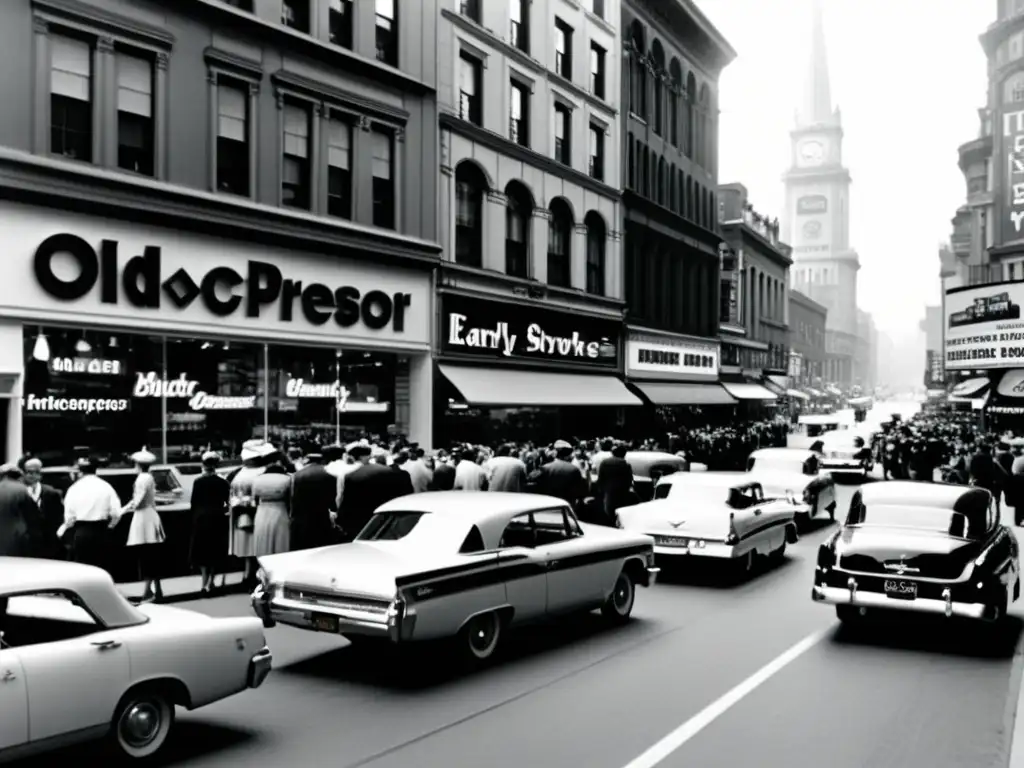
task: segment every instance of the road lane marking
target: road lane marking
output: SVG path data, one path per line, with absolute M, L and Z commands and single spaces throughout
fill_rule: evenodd
M 807 651 L 820 642 L 833 630 L 829 627 L 809 635 L 800 641 L 692 717 L 636 758 L 627 764 L 624 768 L 654 768 L 753 691 Z

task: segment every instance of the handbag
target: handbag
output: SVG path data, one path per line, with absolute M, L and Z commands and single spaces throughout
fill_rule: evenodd
M 252 531 L 254 528 L 254 518 L 252 514 L 248 512 L 241 512 L 236 518 L 236 529 L 244 531 Z

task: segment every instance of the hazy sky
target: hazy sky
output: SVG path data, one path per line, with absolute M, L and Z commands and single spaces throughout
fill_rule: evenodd
M 895 340 L 916 333 L 925 303 L 939 303 L 938 244 L 949 240 L 952 216 L 967 194 L 958 164 L 957 146 L 978 136 L 977 109 L 985 104 L 985 58 L 977 37 L 996 18 L 994 0 L 823 0 L 833 100 L 841 108 L 844 130 L 843 159 L 852 176 L 850 241 L 860 255 L 859 302 Z M 756 211 L 781 217 L 784 201 L 781 175 L 790 162 L 790 134 L 807 64 L 811 0 L 695 0 L 740 55 L 724 72 L 720 84 L 721 134 L 719 181 L 745 183 Z

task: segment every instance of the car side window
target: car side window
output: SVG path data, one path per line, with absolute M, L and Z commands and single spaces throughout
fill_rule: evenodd
M 661 482 L 655 487 L 654 499 L 663 499 L 669 497 L 673 483 L 669 482 Z
M 552 509 L 534 512 L 537 546 L 544 546 L 568 540 L 571 536 L 567 524 L 564 509 Z
M 485 544 L 480 530 L 474 524 L 470 530 L 462 544 L 459 551 L 460 554 L 467 554 L 481 552 L 485 550 Z
M 500 548 L 522 547 L 531 548 L 536 547 L 535 534 L 532 513 L 528 512 L 517 515 L 510 520 L 503 533 L 499 543 Z
M 7 609 L 0 611 L 0 631 L 4 645 L 15 648 L 63 641 L 86 636 L 104 629 L 83 606 L 75 595 L 63 592 L 37 592 L 33 593 L 13 595 L 5 598 Z M 4 601 L 0 601 L 1 609 Z

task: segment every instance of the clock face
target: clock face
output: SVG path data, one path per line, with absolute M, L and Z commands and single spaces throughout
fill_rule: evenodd
M 824 145 L 819 141 L 807 141 L 800 145 L 800 158 L 805 162 L 809 164 L 817 164 L 823 161 L 825 152 Z
M 821 236 L 822 226 L 820 221 L 813 220 L 806 222 L 803 226 L 803 234 L 806 239 L 817 239 Z

